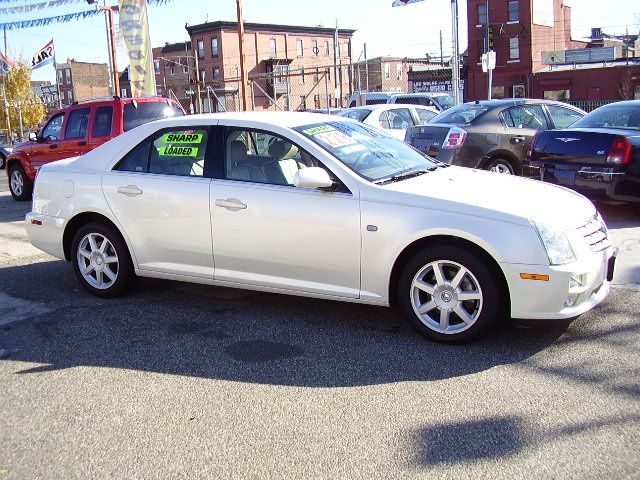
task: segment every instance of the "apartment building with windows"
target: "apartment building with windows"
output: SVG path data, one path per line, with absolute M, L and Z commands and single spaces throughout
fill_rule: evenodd
M 350 83 L 352 47 L 351 43 L 354 30 L 299 26 L 250 23 L 244 22 L 244 47 L 245 67 L 249 82 L 249 107 L 258 110 L 267 109 L 298 110 L 308 108 L 326 108 L 328 104 L 335 107 L 345 103 L 351 94 Z M 218 108 L 238 109 L 240 84 L 240 60 L 237 22 L 218 21 L 185 26 L 191 40 L 192 49 L 197 57 L 198 71 L 206 91 L 218 98 Z
M 80 62 L 73 59 L 68 59 L 66 63 L 58 63 L 56 66 L 56 79 L 60 93 L 62 105 L 70 105 L 75 101 L 98 96 L 108 96 L 110 91 L 110 82 L 108 65 L 101 63 Z

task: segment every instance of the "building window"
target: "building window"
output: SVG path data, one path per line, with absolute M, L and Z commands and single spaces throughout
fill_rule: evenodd
M 200 72 L 200 76 L 199 80 L 203 82 L 204 84 L 205 80 L 206 72 L 204 69 L 201 69 Z
M 57 71 L 58 77 L 58 84 L 62 84 L 64 80 L 63 71 L 64 70 L 60 69 Z
M 320 109 L 321 107 L 320 100 L 320 96 L 319 94 L 315 94 L 314 97 L 314 108 L 316 109 Z
M 73 99 L 73 93 L 71 91 L 67 91 L 66 94 L 68 103 L 72 103 Z
M 304 96 L 300 96 L 300 110 L 306 110 L 306 96 L 302 95 Z
M 544 99 L 560 101 L 566 101 L 570 99 L 570 90 L 545 90 L 543 93 L 543 97 Z
M 519 2 L 517 1 L 509 1 L 508 4 L 508 21 L 510 22 L 514 22 L 519 21 Z
M 155 59 L 154 62 L 154 70 L 155 74 L 159 74 L 160 72 L 160 63 L 159 59 Z
M 284 98 L 284 110 L 286 111 L 290 111 L 290 99 L 289 95 L 285 95 Z
M 277 45 L 276 40 L 275 38 L 271 38 L 269 41 L 270 49 L 270 56 L 275 58 L 277 55 Z
M 203 39 L 198 39 L 197 42 L 198 58 L 203 59 L 204 59 L 205 54 L 204 51 L 204 43 Z
M 312 50 L 313 56 L 318 56 L 319 51 L 318 48 L 318 44 L 317 40 L 312 40 L 311 44 L 312 46 Z
M 211 44 L 212 58 L 217 58 L 219 54 L 218 49 L 218 38 L 216 37 L 212 37 L 211 40 Z
M 71 84 L 71 69 L 65 69 L 65 75 L 66 79 L 65 83 L 70 84 Z
M 318 83 L 319 81 L 319 69 L 316 68 L 314 72 L 314 77 L 313 75 L 314 83 Z
M 396 79 L 398 80 L 402 80 L 403 72 L 403 66 L 402 64 L 398 64 L 396 67 Z
M 509 38 L 509 59 L 512 60 L 517 60 L 520 58 L 519 51 L 519 39 L 520 38 L 517 37 L 513 38 Z
M 174 75 L 175 73 L 175 65 L 171 65 L 170 70 L 170 75 Z
M 213 70 L 213 79 L 217 79 L 216 80 L 220 78 L 220 68 L 218 67 L 214 67 Z
M 493 86 L 492 89 L 492 98 L 504 98 L 505 91 L 505 87 L 503 86 Z
M 324 48 L 325 56 L 330 56 L 330 48 L 329 41 L 324 40 Z
M 121 88 L 121 98 L 128 98 L 128 92 L 126 88 Z
M 296 44 L 296 48 L 297 56 L 299 57 L 303 57 L 303 40 L 301 39 L 297 39 Z
M 179 59 L 181 64 L 183 65 L 183 74 L 188 74 L 188 58 L 186 57 L 183 62 L 181 59 Z
M 486 4 L 482 3 L 484 4 L 481 4 L 477 5 L 477 24 L 480 25 L 487 25 L 487 13 Z
M 390 64 L 385 64 L 384 67 L 384 76 L 385 80 L 390 80 L 391 76 L 390 71 L 391 71 L 390 66 Z
M 344 42 L 342 45 L 342 51 L 341 56 L 345 57 L 349 57 L 349 44 L 348 42 Z
M 300 84 L 304 84 L 305 82 L 305 71 L 304 67 L 301 67 L 300 69 L 300 73 L 299 82 Z

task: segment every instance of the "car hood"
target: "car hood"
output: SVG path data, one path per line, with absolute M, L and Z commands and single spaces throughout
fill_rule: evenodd
M 469 215 L 477 216 L 526 225 L 532 220 L 560 230 L 573 229 L 586 223 L 596 212 L 594 205 L 585 197 L 571 190 L 530 179 L 461 167 L 449 166 L 405 180 L 387 184 L 379 188 L 397 193 L 394 197 L 398 203 Z

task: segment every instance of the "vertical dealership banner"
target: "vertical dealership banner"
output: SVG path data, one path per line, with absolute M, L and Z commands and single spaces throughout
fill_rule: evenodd
M 54 58 L 55 54 L 54 45 L 53 38 L 32 57 L 31 66 L 31 70 L 36 69 L 54 62 Z
M 156 90 L 155 77 L 149 32 L 147 6 L 147 0 L 119 0 L 120 15 L 119 24 L 121 34 L 125 42 L 130 63 L 129 72 L 129 78 L 133 97 L 152 96 L 157 94 Z

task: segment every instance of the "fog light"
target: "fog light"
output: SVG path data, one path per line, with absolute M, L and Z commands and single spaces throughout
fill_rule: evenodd
M 565 306 L 570 307 L 575 306 L 579 296 L 579 294 L 570 294 L 565 302 Z

